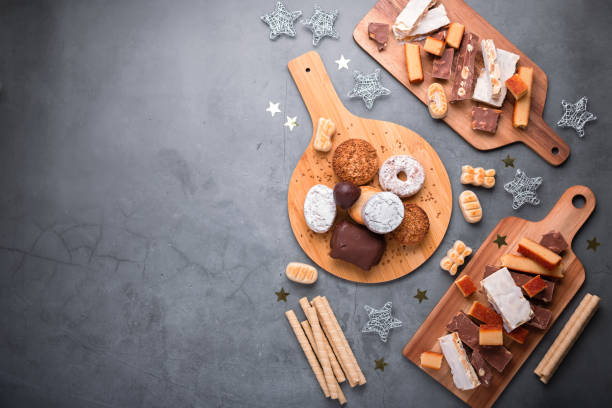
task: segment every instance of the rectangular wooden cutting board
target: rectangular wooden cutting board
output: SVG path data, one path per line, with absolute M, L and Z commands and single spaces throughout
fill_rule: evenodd
M 438 0 L 445 6 L 450 21 L 464 24 L 466 31 L 476 33 L 481 39 L 493 39 L 497 48 L 512 52 L 520 56 L 518 66 L 528 66 L 534 68 L 534 77 L 529 126 L 523 130 L 512 127 L 513 98 L 509 95 L 502 107 L 503 112 L 500 118 L 497 132 L 493 135 L 471 130 L 471 107 L 477 103 L 469 100 L 449 105 L 448 114 L 443 120 L 472 146 L 480 150 L 490 150 L 517 142 L 524 143 L 549 163 L 556 166 L 564 162 L 570 154 L 569 146 L 548 126 L 542 117 L 547 92 L 548 80 L 542 69 L 538 66 L 462 0 Z M 424 77 L 424 81 L 411 84 L 408 80 L 402 43 L 396 40 L 391 32 L 386 50 L 379 51 L 375 42 L 369 38 L 367 28 L 370 21 L 393 25 L 397 17 L 409 0 L 379 0 L 376 4 L 357 25 L 353 34 L 355 41 L 390 73 L 425 104 L 427 87 L 434 81 L 431 75 L 433 57 L 421 50 Z M 450 80 L 436 80 L 444 86 L 447 95 L 451 94 L 452 76 Z M 431 119 L 425 110 L 426 119 Z
M 575 235 L 594 210 L 596 202 L 593 192 L 585 186 L 573 186 L 565 192 L 547 216 L 539 222 L 533 222 L 515 217 L 508 217 L 501 220 L 458 276 L 469 275 L 478 288 L 487 264 L 498 265 L 500 257 L 506 253 L 515 252 L 519 239 L 526 237 L 539 241 L 541 235 L 555 229 L 561 232 L 570 246 L 563 255 L 562 265 L 565 275 L 563 279 L 557 281 L 552 302 L 545 306 L 552 311 L 552 319 L 546 331 L 528 327 L 529 333 L 524 344 L 508 343 L 507 347 L 513 355 L 512 359 L 501 374 L 493 370 L 493 380 L 489 387 L 480 386 L 470 391 L 461 391 L 455 387 L 448 365 L 444 362 L 441 370 L 422 369 L 462 400 L 472 407 L 491 407 L 496 400 L 580 288 L 585 279 L 585 270 L 571 248 L 571 244 Z M 420 368 L 420 353 L 430 350 L 439 350 L 438 338 L 447 333 L 445 327 L 455 314 L 461 311 L 467 312 L 475 299 L 487 305 L 486 297 L 481 289 L 469 297 L 465 299 L 453 283 L 404 349 L 402 354 Z M 577 195 L 585 198 L 585 205 L 578 209 L 572 204 Z M 506 237 L 507 244 L 499 248 L 494 242 L 498 234 Z

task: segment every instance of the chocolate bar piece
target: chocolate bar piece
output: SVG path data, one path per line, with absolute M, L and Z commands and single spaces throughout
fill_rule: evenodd
M 432 75 L 430 75 L 434 78 L 443 79 L 449 79 L 451 75 L 452 70 L 452 66 L 454 54 L 454 48 L 447 47 L 441 57 L 438 57 L 433 60 Z
M 384 253 L 386 246 L 386 242 L 383 236 L 373 233 L 366 228 L 344 220 L 334 230 L 330 242 L 331 249 L 330 256 L 333 258 L 340 259 L 353 264 L 365 270 L 369 270 L 373 266 L 378 264 Z
M 552 317 L 552 312 L 548 309 L 532 304 L 531 303 L 531 308 L 534 312 L 534 316 L 526 325 L 539 329 L 546 329 Z
M 479 345 L 479 328 L 464 312 L 459 312 L 446 326 L 447 330 L 457 333 L 462 342 L 475 351 L 478 350 L 482 355 L 486 362 L 488 363 L 499 372 L 502 372 L 512 358 L 512 353 L 502 346 L 488 347 L 483 347 Z
M 551 303 L 555 287 L 555 283 L 552 281 L 546 279 L 542 279 L 547 283 L 547 287 L 543 291 L 536 295 L 533 299 L 538 300 L 545 303 Z M 522 286 L 530 280 L 532 279 L 532 276 L 520 273 L 510 271 L 510 274 L 514 281 L 517 286 Z M 485 278 L 499 269 L 501 269 L 498 267 L 487 265 L 486 264 L 484 276 Z
M 475 66 L 475 59 L 478 49 L 479 37 L 473 33 L 465 32 L 463 38 L 456 63 L 453 88 L 451 93 L 450 102 L 455 102 L 463 100 L 470 99 L 472 95 L 474 84 Z
M 480 351 L 478 350 L 474 350 L 471 356 L 470 361 L 474 369 L 480 380 L 482 385 L 489 386 L 492 380 L 492 372 L 490 367 L 488 363 L 484 359 Z
M 560 232 L 553 230 L 548 233 L 543 235 L 540 241 L 540 245 L 541 245 L 558 254 L 562 252 L 568 248 L 568 244 Z
M 378 45 L 378 50 L 381 51 L 385 48 L 388 42 L 389 32 L 389 25 L 384 23 L 369 23 L 368 30 L 369 38 L 375 41 Z
M 474 106 L 472 109 L 472 121 L 471 125 L 473 130 L 478 130 L 491 133 L 495 133 L 496 131 L 499 117 L 502 111 L 501 110 L 483 107 L 478 107 Z

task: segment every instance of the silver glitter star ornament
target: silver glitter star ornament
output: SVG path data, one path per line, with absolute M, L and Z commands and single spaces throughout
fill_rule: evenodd
M 516 210 L 523 206 L 524 204 L 528 203 L 532 205 L 539 205 L 540 201 L 536 194 L 536 191 L 543 181 L 542 177 L 529 178 L 521 169 L 517 169 L 514 180 L 504 185 L 504 189 L 509 193 L 513 195 L 513 209 Z
M 311 30 L 313 34 L 312 44 L 316 47 L 321 39 L 326 36 L 337 39 L 339 36 L 334 27 L 335 21 L 338 15 L 338 10 L 333 10 L 330 12 L 325 12 L 316 4 L 312 15 L 309 19 L 302 20 L 302 23 Z
M 381 78 L 380 69 L 376 69 L 375 71 L 369 74 L 364 74 L 358 71 L 354 71 L 353 76 L 355 84 L 353 89 L 348 94 L 349 97 L 361 97 L 365 103 L 367 109 L 372 109 L 374 101 L 378 96 L 387 95 L 391 93 L 389 89 L 383 87 L 381 83 Z
M 270 13 L 261 16 L 261 19 L 270 27 L 270 39 L 273 40 L 283 34 L 292 37 L 296 36 L 296 32 L 294 27 L 295 21 L 302 15 L 302 11 L 296 11 L 290 12 L 281 1 L 277 2 L 274 10 Z
M 379 310 L 373 308 L 367 305 L 363 306 L 368 313 L 369 320 L 363 328 L 361 333 L 366 333 L 373 332 L 379 335 L 380 339 L 386 343 L 390 329 L 400 327 L 402 326 L 402 322 L 399 320 L 391 316 L 392 302 L 389 301 Z
M 557 126 L 562 127 L 570 127 L 575 129 L 579 137 L 584 137 L 584 126 L 587 122 L 592 121 L 597 119 L 596 116 L 586 110 L 588 98 L 584 96 L 574 104 L 562 99 L 562 104 L 564 111 L 562 118 L 557 122 Z

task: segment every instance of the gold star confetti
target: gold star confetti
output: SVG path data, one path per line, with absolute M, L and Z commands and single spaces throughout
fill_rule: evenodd
M 495 240 L 493 241 L 496 245 L 497 243 L 498 248 L 500 248 L 504 245 L 508 245 L 506 241 L 506 237 L 508 236 L 502 236 L 498 234 Z
M 379 369 L 382 371 L 384 371 L 385 366 L 386 366 L 389 364 L 384 361 L 384 357 L 378 360 L 374 360 L 375 364 L 375 370 Z
M 514 163 L 515 159 L 510 157 L 509 153 L 506 158 L 501 160 L 504 162 L 506 168 L 507 167 L 513 167 L 514 169 Z
M 285 292 L 283 287 L 282 289 L 278 292 L 275 292 L 275 293 L 277 297 L 277 302 L 281 301 L 282 300 L 285 302 L 287 302 L 287 297 L 290 293 Z
M 587 249 L 591 249 L 595 252 L 597 251 L 597 247 L 601 245 L 597 240 L 597 239 L 595 236 L 593 239 L 589 240 L 587 240 L 588 244 Z
M 417 294 L 413 297 L 416 298 L 417 298 L 420 304 L 423 300 L 427 300 L 428 298 L 426 295 L 427 290 L 422 291 L 419 289 L 417 289 Z

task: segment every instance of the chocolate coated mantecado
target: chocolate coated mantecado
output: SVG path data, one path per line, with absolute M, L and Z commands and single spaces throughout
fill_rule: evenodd
M 365 270 L 369 270 L 373 266 L 379 263 L 386 248 L 386 243 L 384 237 L 368 230 L 367 228 L 357 225 L 345 220 L 340 223 L 334 230 L 330 242 L 331 249 L 330 256 L 333 258 L 340 259 L 353 264 Z

